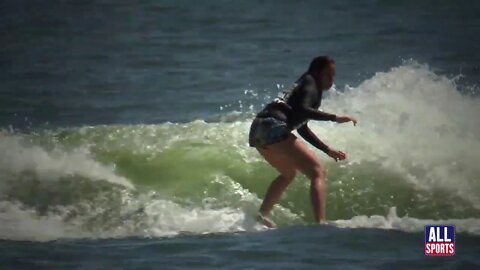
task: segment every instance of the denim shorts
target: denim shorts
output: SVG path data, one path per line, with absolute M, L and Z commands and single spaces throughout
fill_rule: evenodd
M 285 139 L 289 136 L 290 132 L 285 122 L 280 120 L 273 117 L 268 117 L 262 118 L 256 117 L 253 121 L 250 128 L 249 137 L 249 147 L 259 147 L 281 141 Z

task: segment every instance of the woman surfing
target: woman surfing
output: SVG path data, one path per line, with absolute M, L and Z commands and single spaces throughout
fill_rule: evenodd
M 326 113 L 318 110 L 321 104 L 323 91 L 329 90 L 333 84 L 336 69 L 334 60 L 327 56 L 318 56 L 311 61 L 308 71 L 302 75 L 293 89 L 281 98 L 277 98 L 265 106 L 256 116 L 251 125 L 249 133 L 249 147 L 255 147 L 265 160 L 280 173 L 271 183 L 259 210 L 258 221 L 269 227 L 275 226 L 266 218 L 274 205 L 280 198 L 282 194 L 295 177 L 298 170 L 311 180 L 310 195 L 315 221 L 320 224 L 326 220 L 326 173 L 319 159 L 312 150 L 308 148 L 306 144 L 292 133 L 294 129 L 310 144 L 324 152 L 336 161 L 346 159 L 346 153 L 330 147 L 321 141 L 310 129 L 307 124 L 309 120 L 332 121 L 339 123 L 352 122 L 356 126 L 357 120 L 350 116 L 338 116 L 334 114 Z

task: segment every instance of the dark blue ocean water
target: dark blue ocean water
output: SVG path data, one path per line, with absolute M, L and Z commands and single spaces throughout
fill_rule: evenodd
M 5 0 L 0 3 L 0 269 L 480 269 L 480 169 L 480 106 L 478 85 L 480 81 L 480 1 L 369 1 L 227 1 L 120 1 L 21 1 Z M 350 154 L 346 163 L 333 163 L 319 152 L 329 175 L 328 219 L 336 226 L 313 226 L 308 199 L 308 182 L 303 179 L 294 182 L 271 216 L 281 227 L 267 232 L 251 224 L 268 184 L 276 174 L 245 142 L 252 115 L 302 74 L 314 56 L 327 54 L 334 57 L 338 69 L 334 88 L 321 105 L 330 112 L 354 114 L 360 122 L 358 127 L 313 124 L 313 131 Z M 457 255 L 447 258 L 425 258 L 423 248 L 423 224 L 450 223 L 457 225 Z
M 13 242 L 1 242 L 2 257 L 0 261 L 4 266 L 10 266 L 14 269 L 473 269 L 478 269 L 479 237 L 457 236 L 457 255 L 453 257 L 428 257 L 423 254 L 423 234 L 381 230 L 363 229 L 341 231 L 337 229 L 321 226 L 304 226 L 285 228 L 259 233 L 236 233 L 205 235 L 186 235 L 173 238 L 146 239 L 130 238 L 118 240 L 105 240 L 99 241 L 85 240 L 73 241 L 63 240 L 49 243 Z
M 220 0 L 200 4 L 193 1 L 2 1 L 0 8 L 0 29 L 2 33 L 2 45 L 0 49 L 0 66 L 1 124 L 22 127 L 28 123 L 32 125 L 79 125 L 88 124 L 185 122 L 194 119 L 206 119 L 213 114 L 221 113 L 219 107 L 245 99 L 244 89 L 274 91 L 277 83 L 289 85 L 305 70 L 313 56 L 329 54 L 337 61 L 337 85 L 356 85 L 376 73 L 401 64 L 402 60 L 411 58 L 429 65 L 440 73 L 453 76 L 464 74 L 468 86 L 480 82 L 479 54 L 480 32 L 479 5 L 477 1 L 360 1 L 331 2 L 327 1 L 236 1 Z

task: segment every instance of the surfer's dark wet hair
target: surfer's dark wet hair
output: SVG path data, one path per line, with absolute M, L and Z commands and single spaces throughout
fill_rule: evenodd
M 317 56 L 312 60 L 308 69 L 297 81 L 297 82 L 301 80 L 308 74 L 315 75 L 313 74 L 318 74 L 318 72 L 329 66 L 331 64 L 335 64 L 335 61 L 329 56 Z
M 311 62 L 308 71 L 310 73 L 315 73 L 320 71 L 331 64 L 333 64 L 336 62 L 329 56 L 317 56 L 319 57 L 315 57 Z

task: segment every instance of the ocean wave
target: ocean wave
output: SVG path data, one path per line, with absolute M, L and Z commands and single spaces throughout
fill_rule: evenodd
M 82 238 L 173 235 L 184 232 L 199 233 L 250 230 L 258 230 L 253 219 L 269 183 L 277 174 L 246 141 L 254 108 L 245 105 L 246 111 L 228 113 L 212 122 L 200 120 L 185 123 L 166 123 L 154 125 L 109 125 L 35 130 L 27 133 L 4 131 L 0 133 L 0 239 L 48 240 L 62 238 Z M 477 164 L 480 157 L 480 101 L 457 91 L 455 80 L 436 74 L 424 65 L 410 62 L 386 72 L 380 72 L 356 87 L 329 91 L 321 109 L 338 114 L 352 114 L 360 120 L 357 126 L 311 121 L 309 125 L 324 141 L 348 153 L 347 161 L 336 163 L 315 149 L 327 170 L 329 193 L 327 203 L 327 216 L 336 226 L 387 228 L 416 232 L 426 223 L 447 222 L 456 224 L 460 231 L 478 234 L 480 211 L 480 169 Z M 272 219 L 281 226 L 310 223 L 313 219 L 307 194 L 309 182 L 300 174 L 273 210 Z

